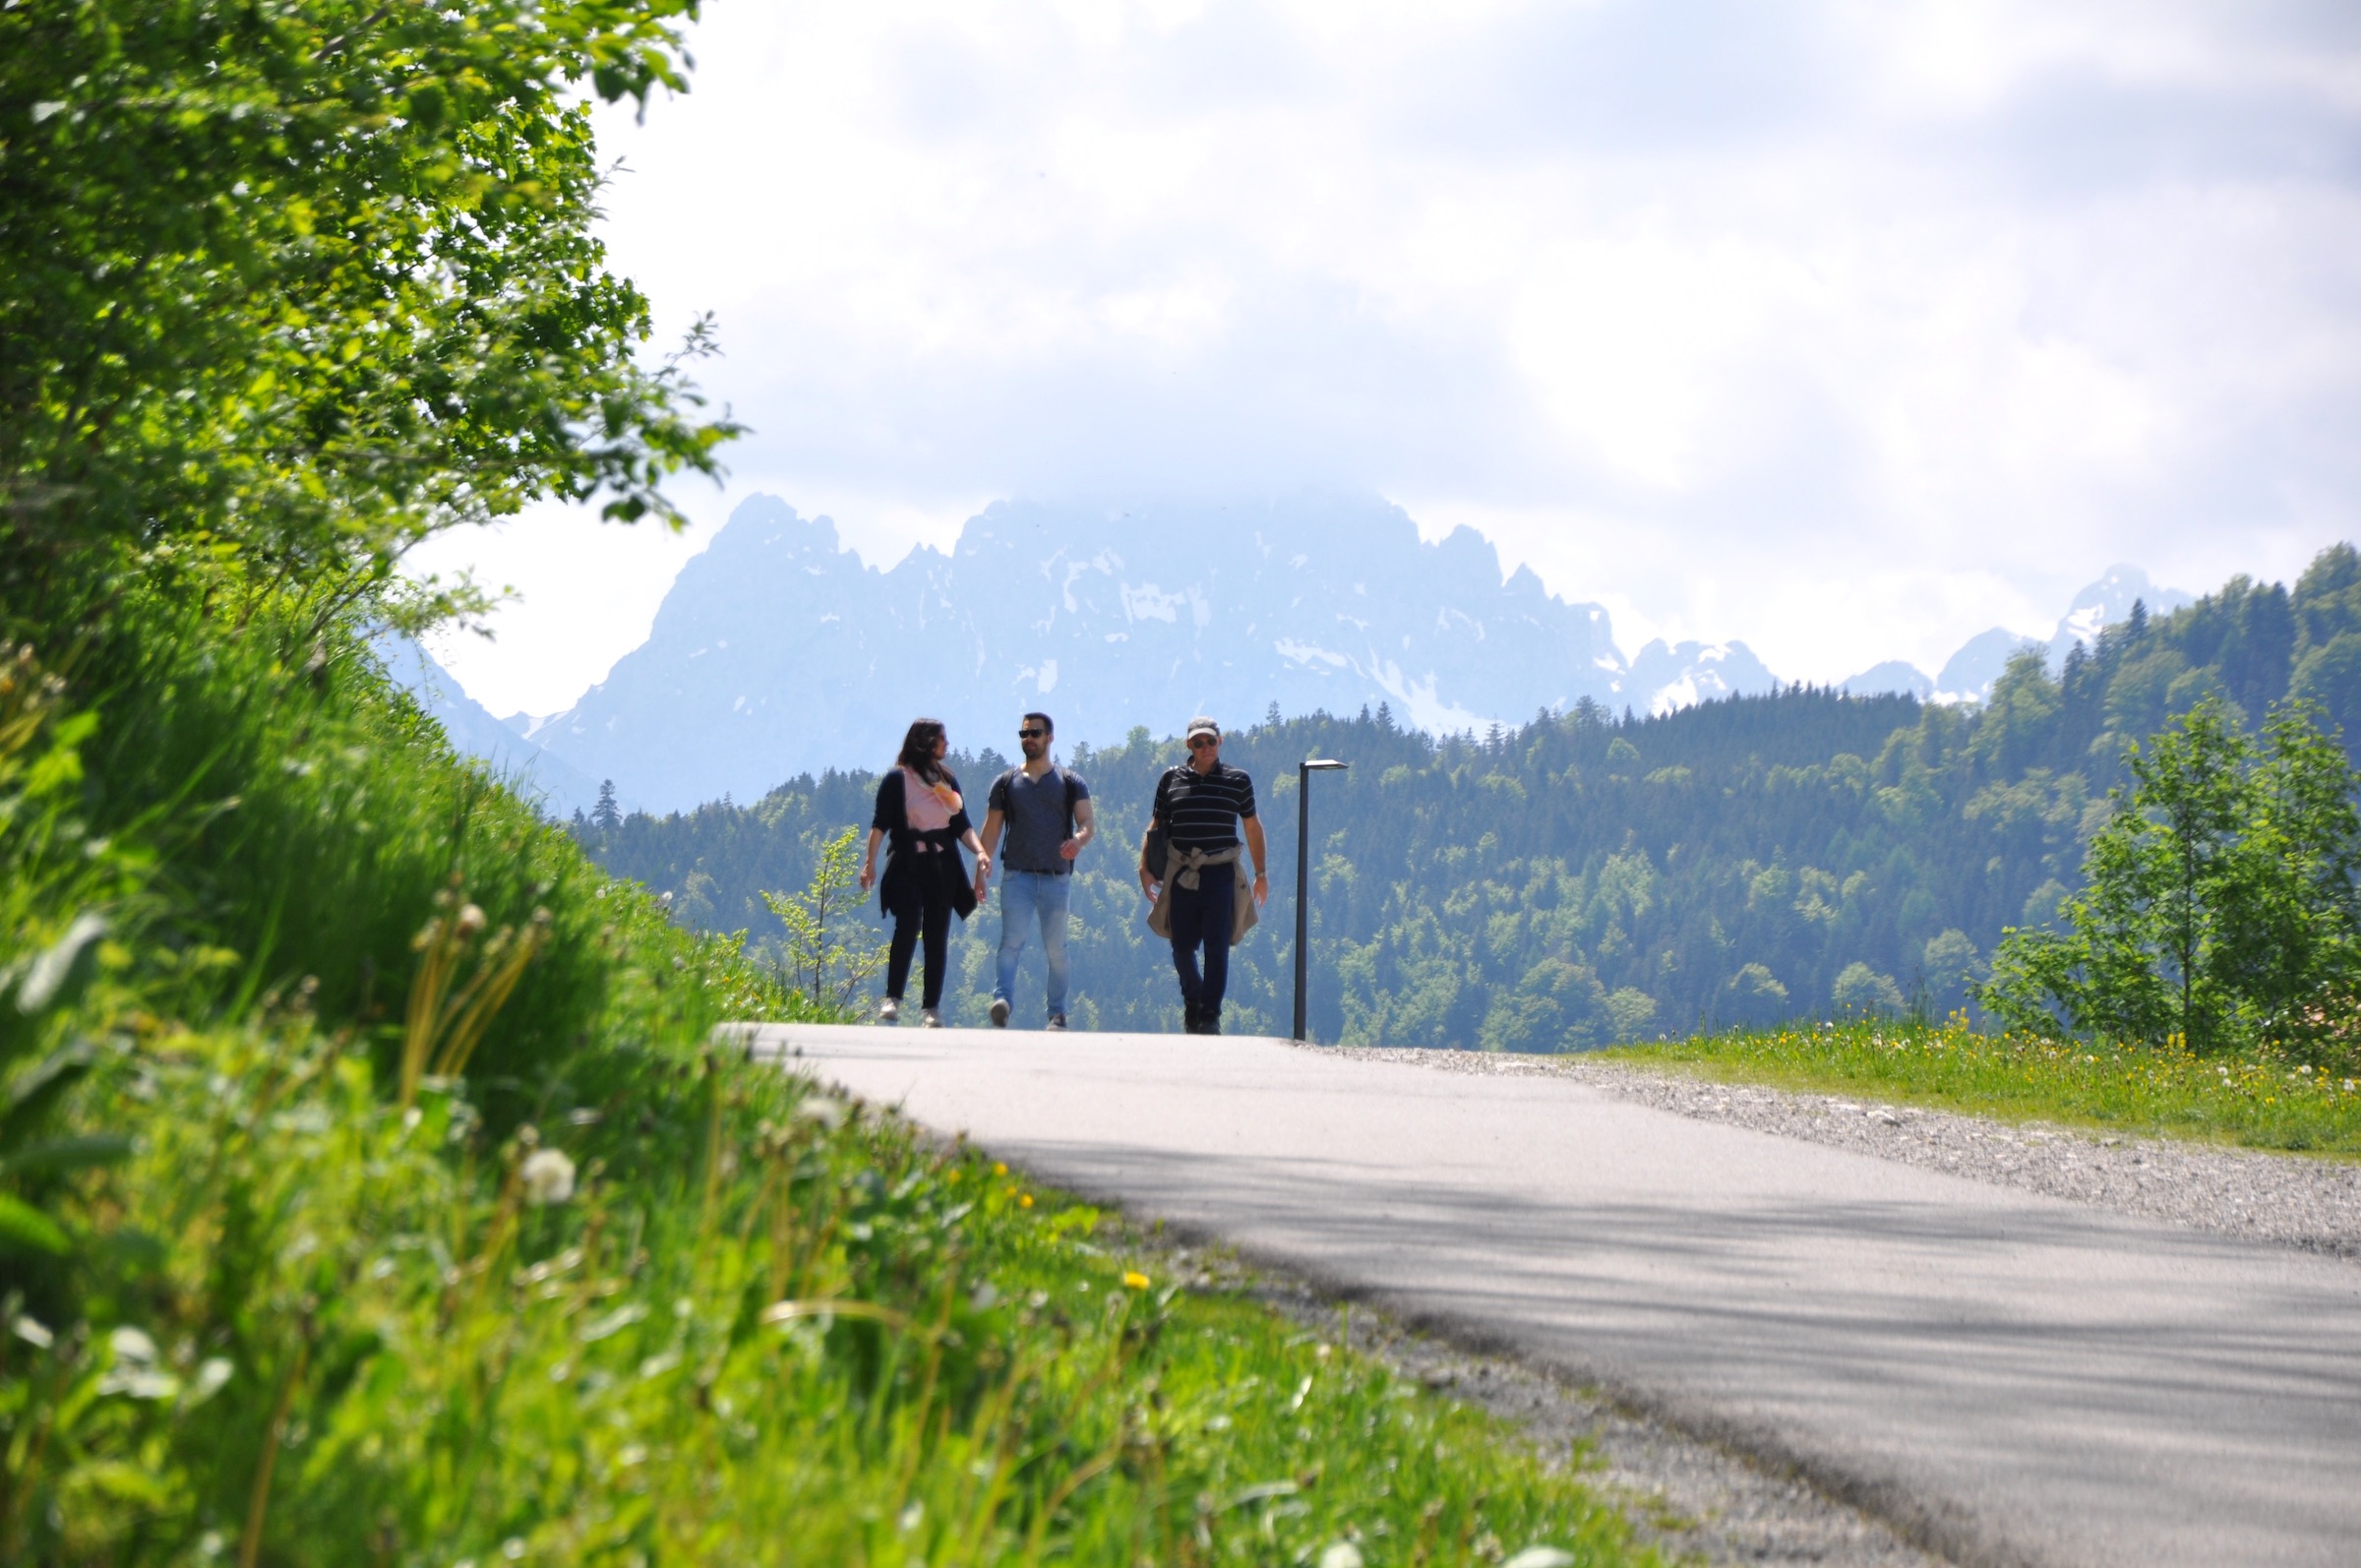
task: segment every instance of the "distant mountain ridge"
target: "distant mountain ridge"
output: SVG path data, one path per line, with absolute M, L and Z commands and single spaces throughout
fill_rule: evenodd
M 554 806 L 571 811 L 610 778 L 625 809 L 680 810 L 727 795 L 751 800 L 796 774 L 883 762 L 913 715 L 944 718 L 959 746 L 1009 752 L 1016 715 L 1031 707 L 1052 712 L 1064 740 L 1109 744 L 1138 725 L 1165 736 L 1200 710 L 1239 726 L 1266 715 L 1389 708 L 1401 723 L 1435 734 L 1484 731 L 1588 700 L 1653 715 L 1720 697 L 1767 693 L 1782 684 L 1744 642 L 1652 641 L 1626 660 L 1603 606 L 1552 596 L 1528 567 L 1504 574 L 1495 547 L 1469 527 L 1427 542 L 1404 510 L 1371 496 L 1310 495 L 1278 500 L 1138 503 L 999 501 L 969 520 L 948 552 L 921 546 L 888 570 L 864 565 L 825 517 L 806 517 L 774 496 L 750 497 L 672 584 L 646 640 L 562 714 L 493 719 L 437 670 L 412 680 L 462 749 L 530 772 Z M 1997 628 L 1972 639 L 1933 678 L 1899 660 L 1876 665 L 1839 690 L 1939 700 L 1980 700 L 2016 649 L 2040 640 Z M 2159 614 L 2190 599 L 2152 586 L 2137 568 L 2118 567 L 2079 595 L 2050 639 L 2052 666 L 2143 598 Z
M 2144 605 L 2148 614 L 2161 616 L 2196 602 L 2190 593 L 2154 585 L 2141 568 L 2118 564 L 2078 594 L 2046 642 L 1995 627 L 1971 639 L 1946 663 L 1927 695 L 1938 701 L 1980 700 L 1987 696 L 2010 657 L 2022 647 L 2042 646 L 2050 672 L 2060 671 L 2071 648 L 2093 646 L 2106 627 L 2129 621 L 2136 605 Z
M 1627 664 L 1603 607 L 1555 598 L 1528 568 L 1504 575 L 1495 547 L 1467 527 L 1428 543 L 1403 510 L 1370 497 L 1312 496 L 1280 501 L 1134 504 L 1000 502 L 969 520 L 949 553 L 922 547 L 887 571 L 867 566 L 839 541 L 834 526 L 765 495 L 743 502 L 708 549 L 682 570 L 645 641 L 569 710 L 535 724 L 528 739 L 591 778 L 613 778 L 627 806 L 676 810 L 724 794 L 750 799 L 799 772 L 884 761 L 915 714 L 943 717 L 959 744 L 1011 751 L 1016 716 L 1029 707 L 1050 710 L 1066 740 L 1116 741 L 1136 725 L 1167 734 L 1199 710 L 1240 726 L 1281 712 L 1389 707 L 1404 724 L 1434 732 L 1482 731 L 1589 699 L 1643 710 L 1775 686 L 1771 674 L 1744 644 L 1653 643 Z
M 424 711 L 439 723 L 455 751 L 482 760 L 524 795 L 560 816 L 592 808 L 597 788 L 587 777 L 525 738 L 525 715 L 499 720 L 470 696 L 414 637 L 384 632 L 373 641 L 373 651 L 391 679 L 410 694 Z

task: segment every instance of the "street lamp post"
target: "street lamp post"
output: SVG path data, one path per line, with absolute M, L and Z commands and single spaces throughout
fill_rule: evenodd
M 1345 770 L 1349 763 L 1330 759 L 1314 758 L 1301 762 L 1299 772 L 1299 843 L 1296 908 L 1294 1024 L 1293 1038 L 1300 1043 L 1306 1038 L 1307 917 L 1308 879 L 1308 780 L 1312 771 Z

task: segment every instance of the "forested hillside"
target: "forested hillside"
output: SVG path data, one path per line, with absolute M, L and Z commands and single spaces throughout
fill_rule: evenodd
M 1436 739 L 1398 727 L 1389 712 L 1267 722 L 1232 736 L 1224 755 L 1255 775 L 1271 836 L 1273 902 L 1233 965 L 1231 1028 L 1283 1029 L 1289 1008 L 1297 761 L 1325 754 L 1353 764 L 1314 782 L 1313 1031 L 1324 1039 L 1512 1050 L 1571 1049 L 1720 1024 L 1871 1009 L 1959 1008 L 2005 927 L 2045 922 L 2074 882 L 2085 843 L 2105 819 L 2126 746 L 2210 694 L 2226 697 L 2249 725 L 2288 695 L 2313 700 L 2351 736 L 2361 731 L 2361 556 L 2342 545 L 2320 556 L 2292 589 L 2240 579 L 2166 618 L 2137 614 L 2048 672 L 2038 651 L 2020 655 L 1982 707 L 1922 706 L 1913 699 L 1794 689 L 1640 719 L 1584 703 L 1512 732 Z M 759 893 L 803 886 L 825 835 L 867 821 L 872 774 L 798 778 L 749 807 L 721 802 L 685 814 L 576 824 L 609 868 L 673 894 L 678 916 L 696 927 L 778 932 Z M 1155 778 L 1180 752 L 1137 729 L 1121 748 L 1075 748 L 1071 761 L 1099 798 L 1104 838 L 1085 856 L 1074 902 L 1075 1023 L 1086 1028 L 1173 1028 L 1178 1012 L 1165 950 L 1145 934 L 1131 869 Z M 952 1016 L 981 1022 L 999 918 L 985 911 L 959 935 Z M 1005 763 L 988 751 L 953 760 L 973 791 Z M 1038 959 L 1019 982 L 1018 1020 L 1038 1014 Z

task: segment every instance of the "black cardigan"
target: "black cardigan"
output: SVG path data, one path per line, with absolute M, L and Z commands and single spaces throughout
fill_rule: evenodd
M 927 902 L 939 898 L 964 920 L 976 908 L 976 894 L 959 842 L 973 827 L 963 804 L 943 829 L 922 834 L 908 827 L 903 771 L 898 766 L 885 773 L 878 783 L 872 827 L 887 834 L 889 858 L 878 885 L 881 912 L 896 919 L 918 918 Z M 957 778 L 945 769 L 941 778 L 957 791 Z

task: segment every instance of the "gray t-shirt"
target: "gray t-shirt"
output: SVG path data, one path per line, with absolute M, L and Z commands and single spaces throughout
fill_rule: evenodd
M 1089 798 L 1088 786 L 1080 777 L 1061 767 L 1053 767 L 1035 780 L 1020 768 L 1007 771 L 994 782 L 988 798 L 988 810 L 1002 813 L 1005 835 L 1001 863 L 1004 870 L 1057 874 L 1068 873 L 1073 865 L 1059 854 L 1061 843 L 1072 833 L 1069 800 L 1076 802 Z

